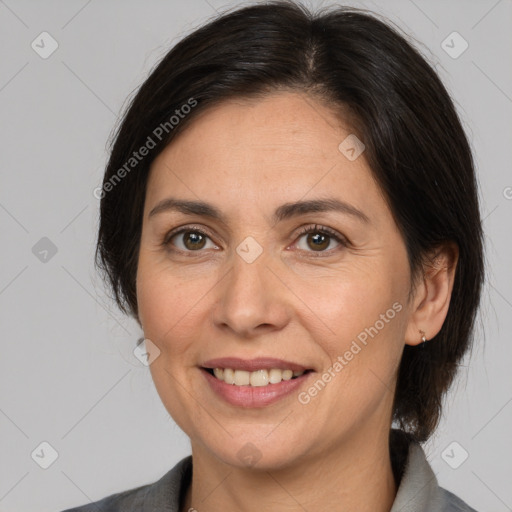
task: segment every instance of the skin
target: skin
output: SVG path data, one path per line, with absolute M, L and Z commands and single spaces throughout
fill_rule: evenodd
M 430 340 L 439 331 L 447 313 L 457 257 L 456 249 L 448 246 L 438 251 L 434 265 L 425 268 L 410 301 L 411 278 L 404 242 L 363 155 L 351 162 L 337 148 L 352 131 L 331 110 L 310 96 L 296 92 L 278 92 L 259 99 L 228 100 L 201 113 L 153 162 L 147 188 L 137 276 L 139 319 L 145 335 L 162 351 L 150 367 L 157 391 L 168 412 L 190 438 L 193 458 L 193 478 L 181 509 L 213 512 L 230 510 L 257 511 L 339 510 L 389 512 L 398 490 L 391 468 L 388 440 L 397 370 L 405 343 L 413 346 L 421 342 L 420 328 Z M 210 358 L 235 356 L 247 359 L 266 356 L 280 358 L 315 369 L 300 391 L 307 390 L 351 345 L 356 336 L 376 322 L 397 302 L 402 308 L 326 386 L 307 404 L 301 404 L 296 392 L 270 406 L 248 409 L 228 405 L 208 387 L 198 365 Z M 309 213 L 273 224 L 270 215 L 285 202 L 334 197 L 364 211 L 369 223 L 340 212 Z M 168 211 L 149 217 L 149 212 L 160 201 L 171 196 L 179 199 L 200 200 L 213 204 L 227 217 L 225 223 L 202 216 Z M 344 246 L 329 236 L 320 250 L 310 240 L 316 224 L 332 228 L 349 241 Z M 247 263 L 235 250 L 247 236 L 253 237 L 264 251 L 253 263 Z M 203 230 L 207 236 L 201 249 L 183 232 L 172 238 L 166 247 L 162 242 L 172 229 L 184 226 Z M 253 443 L 260 458 L 254 466 L 236 454 L 247 443 Z M 298 235 L 301 226 L 311 226 L 312 234 Z

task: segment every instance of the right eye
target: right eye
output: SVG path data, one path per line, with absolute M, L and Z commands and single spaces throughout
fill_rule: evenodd
M 199 252 L 206 247 L 208 239 L 212 244 L 212 248 L 219 249 L 211 240 L 209 235 L 203 231 L 189 226 L 190 227 L 184 227 L 174 230 L 167 234 L 164 240 L 163 245 L 170 247 L 172 251 L 176 250 L 183 252 Z M 179 243 L 172 243 L 176 239 Z

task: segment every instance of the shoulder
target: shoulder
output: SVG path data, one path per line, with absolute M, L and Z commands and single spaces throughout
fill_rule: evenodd
M 62 512 L 118 512 L 131 510 L 139 504 L 140 504 L 146 491 L 154 484 L 149 484 L 125 491 L 110 495 L 98 501 L 94 502 L 71 509 L 67 509 Z
M 394 455 L 396 473 L 399 484 L 391 512 L 448 512 L 478 512 L 456 495 L 440 486 L 433 470 L 422 447 L 419 443 L 408 440 L 394 431 L 392 439 L 391 448 Z
M 67 509 L 61 512 L 161 512 L 178 512 L 181 494 L 188 486 L 191 478 L 192 458 L 188 456 L 180 461 L 156 482 L 144 485 L 110 495 L 100 500 L 71 509 Z
M 465 502 L 460 498 L 451 492 L 439 486 L 439 492 L 443 506 L 442 511 L 445 512 L 478 512 L 473 508 L 471 507 Z

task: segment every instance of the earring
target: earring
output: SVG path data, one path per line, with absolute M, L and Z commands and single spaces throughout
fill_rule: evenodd
M 421 330 L 419 330 L 420 336 L 421 334 L 421 339 L 422 343 L 421 346 L 423 347 L 425 344 L 427 340 L 426 337 L 425 332 Z

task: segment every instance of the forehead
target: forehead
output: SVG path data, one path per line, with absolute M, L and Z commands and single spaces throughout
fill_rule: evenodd
M 172 152 L 172 146 L 188 147 L 194 146 L 198 153 L 210 152 L 212 156 L 226 156 L 222 152 L 223 148 L 230 150 L 238 149 L 237 154 L 250 153 L 260 153 L 263 159 L 269 153 L 275 156 L 289 157 L 300 154 L 304 157 L 318 158 L 321 153 L 331 154 L 336 151 L 341 137 L 351 134 L 351 128 L 347 121 L 316 99 L 299 92 L 275 92 L 262 97 L 252 98 L 233 98 L 207 108 L 199 114 L 168 148 Z
M 353 136 L 350 125 L 330 108 L 311 97 L 301 93 L 280 92 L 256 99 L 231 99 L 209 108 L 199 114 L 186 128 L 153 162 L 148 183 L 148 207 L 168 195 L 181 195 L 191 199 L 208 199 L 226 208 L 242 208 L 249 203 L 263 204 L 269 202 L 280 204 L 288 200 L 308 199 L 328 195 L 360 205 L 365 204 L 377 214 L 384 204 L 371 204 L 383 201 L 363 154 L 352 162 L 339 148 L 341 142 Z

